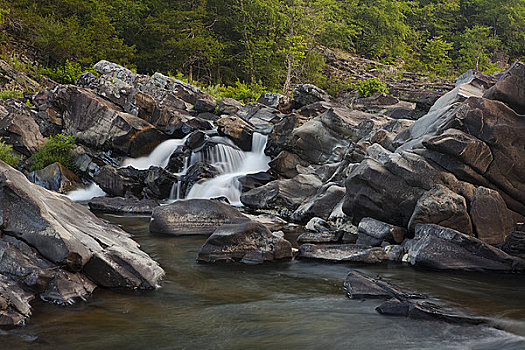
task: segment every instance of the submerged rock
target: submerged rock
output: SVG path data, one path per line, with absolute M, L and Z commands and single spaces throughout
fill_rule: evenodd
M 350 299 L 358 299 L 377 298 L 384 299 L 395 298 L 399 299 L 418 298 L 424 298 L 425 296 L 417 294 L 408 294 L 404 292 L 397 287 L 383 280 L 378 276 L 374 278 L 356 270 L 352 270 L 347 276 L 344 283 L 344 287 Z
M 219 227 L 225 224 L 229 224 L 245 222 L 250 220 L 236 209 L 228 205 L 218 201 L 201 199 L 190 199 L 186 200 L 177 201 L 171 204 L 155 208 L 153 212 L 149 228 L 151 232 L 172 235 L 207 235 L 211 234 Z
M 268 261 L 287 259 L 291 259 L 292 255 L 292 244 L 280 236 L 269 231 L 264 225 L 250 221 L 236 224 L 225 224 L 216 229 L 203 246 L 199 252 L 198 261 L 205 262 L 230 261 L 240 261 L 246 263 L 262 263 Z

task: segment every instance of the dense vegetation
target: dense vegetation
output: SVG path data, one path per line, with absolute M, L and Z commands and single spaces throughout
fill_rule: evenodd
M 48 139 L 36 153 L 31 156 L 31 171 L 42 169 L 53 163 L 57 162 L 72 170 L 76 171 L 77 169 L 72 159 L 71 152 L 76 146 L 74 137 L 61 134 L 57 134 L 57 135 Z
M 146 73 L 157 71 L 174 74 L 181 72 L 190 79 L 207 84 L 223 83 L 233 86 L 237 81 L 261 85 L 287 92 L 295 83 L 307 81 L 323 85 L 322 68 L 325 60 L 317 49 L 322 46 L 341 49 L 364 57 L 398 65 L 402 68 L 446 76 L 471 68 L 490 72 L 503 67 L 511 60 L 525 56 L 525 0 L 219 0 L 61 0 L 0 0 L 0 16 L 5 16 L 3 28 L 13 35 L 27 39 L 35 45 L 47 66 L 59 75 L 67 64 L 70 70 L 78 64 L 85 68 L 100 59 L 112 60 Z

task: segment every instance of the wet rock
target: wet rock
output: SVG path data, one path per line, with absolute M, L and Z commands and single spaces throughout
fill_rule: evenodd
M 378 247 L 372 247 L 354 244 L 332 245 L 327 246 L 323 245 L 304 244 L 299 247 L 299 251 L 296 257 L 299 259 L 309 259 L 322 260 L 330 262 L 351 262 L 372 264 L 376 263 L 380 263 L 386 260 L 386 255 L 383 249 Z
M 323 101 L 329 101 L 330 97 L 325 91 L 311 84 L 301 84 L 296 86 L 293 92 L 293 100 L 294 104 L 298 107 L 309 105 L 316 102 Z
M 245 151 L 250 151 L 252 147 L 252 138 L 254 129 L 252 125 L 238 117 L 234 116 L 226 116 L 228 117 L 223 117 L 216 121 L 218 127 L 218 131 L 221 135 L 229 137 L 235 144 Z
M 28 181 L 23 174 L 0 162 L 0 229 L 4 235 L 11 236 L 36 249 L 42 258 L 71 272 L 78 272 L 98 285 L 114 288 L 156 288 L 164 271 L 146 254 L 140 250 L 138 245 L 122 230 L 99 219 L 86 208 L 71 201 L 65 196 L 51 192 Z
M 412 319 L 425 320 L 437 320 L 452 323 L 456 323 L 477 325 L 481 324 L 488 323 L 488 320 L 480 318 L 471 317 L 448 311 L 442 307 L 434 303 L 425 301 L 401 300 L 394 298 L 379 305 L 376 309 L 380 314 L 395 316 L 404 316 Z
M 372 277 L 356 270 L 352 270 L 347 276 L 344 283 L 344 287 L 347 294 L 350 299 L 386 299 L 395 298 L 399 299 L 416 298 L 425 297 L 417 294 L 407 294 L 397 287 L 383 280 L 380 276 Z
M 292 248 L 291 243 L 281 237 L 277 234 L 273 234 L 263 225 L 249 221 L 247 222 L 232 224 L 226 224 L 217 228 L 207 240 L 199 252 L 197 260 L 201 262 L 238 261 L 249 264 L 260 263 L 277 260 L 287 259 L 291 259 L 292 255 Z
M 291 179 L 273 181 L 263 186 L 255 188 L 242 194 L 240 199 L 243 204 L 251 208 L 264 209 L 286 208 L 292 210 L 294 210 L 309 197 L 315 194 L 322 184 L 320 180 L 314 175 L 299 175 Z
M 232 98 L 222 98 L 219 103 L 218 109 L 217 113 L 220 115 L 233 115 L 237 113 L 243 106 L 243 104 Z
M 501 249 L 508 254 L 517 256 L 525 259 L 525 232 L 520 231 L 516 231 L 509 234 L 506 238 L 503 244 Z
M 160 205 L 158 201 L 150 199 L 124 198 L 122 197 L 97 197 L 90 200 L 88 204 L 90 209 L 93 211 L 99 211 L 108 213 L 139 214 L 151 214 L 155 208 Z
M 238 180 L 241 185 L 241 191 L 246 192 L 250 190 L 264 185 L 271 181 L 272 181 L 276 178 L 267 172 L 258 172 L 260 173 L 250 174 L 240 177 Z
M 515 224 L 513 216 L 511 212 L 507 207 L 500 194 L 496 191 L 483 187 L 478 187 L 475 191 L 470 210 L 470 215 L 475 228 L 477 238 L 488 244 L 500 244 L 504 242 L 507 235 L 511 232 L 515 230 Z
M 404 257 L 406 253 L 405 247 L 401 245 L 382 245 L 384 250 L 386 254 L 387 260 L 397 262 L 402 262 Z
M 144 182 L 147 175 L 147 170 L 138 170 L 130 166 L 123 168 L 116 168 L 110 165 L 107 165 L 100 168 L 94 175 L 94 180 L 100 187 L 103 191 L 113 196 L 122 197 L 130 196 L 141 197 L 144 186 Z
M 511 256 L 501 250 L 487 244 L 476 238 L 464 234 L 454 230 L 430 224 L 416 226 L 416 235 L 414 241 L 407 244 L 408 256 L 409 262 L 413 265 L 435 269 L 444 270 L 472 270 L 505 271 L 509 272 L 525 270 L 525 260 Z
M 27 176 L 31 182 L 50 190 L 61 193 L 66 193 L 84 185 L 83 184 L 77 175 L 70 170 L 59 163 L 56 162 L 43 169 L 31 172 Z
M 242 214 L 236 209 L 226 204 L 216 201 L 200 199 L 192 199 L 188 200 L 178 201 L 168 205 L 155 208 L 152 215 L 152 220 L 149 227 L 151 232 L 172 235 L 208 235 L 213 233 L 215 229 L 222 225 L 250 221 L 247 217 Z
M 30 108 L 23 103 L 13 100 L 9 102 L 0 102 L 0 108 L 3 104 L 4 113 L 0 113 L 0 137 L 7 143 L 13 145 L 14 150 L 26 156 L 30 156 L 38 150 L 43 144 L 46 141 L 41 133 Z
M 31 315 L 31 308 L 30 303 L 34 298 L 34 294 L 28 292 L 23 289 L 14 281 L 0 273 L 0 327 L 24 326 L 26 319 Z
M 392 225 L 370 218 L 363 218 L 360 222 L 358 228 L 358 237 L 357 244 L 372 246 L 380 246 L 385 241 L 394 244 L 398 244 L 402 242 L 407 230 L 401 227 Z
M 408 225 L 408 229 L 413 232 L 417 224 L 435 224 L 457 230 L 468 235 L 473 235 L 472 225 L 471 220 L 469 215 L 465 198 L 453 192 L 446 187 L 441 185 L 436 185 L 430 190 L 424 193 L 417 203 Z
M 502 101 L 519 114 L 525 114 L 525 91 L 522 86 L 525 86 L 525 63 L 517 61 L 513 64 L 494 85 L 487 91 L 485 93 L 483 97 L 495 100 Z
M 144 184 L 146 187 L 143 191 L 142 195 L 147 198 L 164 199 L 169 199 L 173 185 L 180 179 L 168 171 L 162 168 L 158 167 L 150 167 L 147 171 L 147 173 L 144 179 Z

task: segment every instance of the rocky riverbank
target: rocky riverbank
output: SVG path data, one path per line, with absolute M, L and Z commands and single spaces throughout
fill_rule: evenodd
M 375 95 L 367 99 L 335 99 L 313 85 L 297 85 L 292 100 L 278 94 L 263 94 L 258 102 L 244 105 L 232 99 L 217 100 L 197 88 L 162 74 L 141 75 L 104 60 L 95 65 L 98 76 L 86 72 L 74 85 L 61 85 L 38 92 L 33 98 L 31 107 L 16 100 L 0 103 L 0 135 L 24 158 L 33 155 L 48 137 L 61 133 L 75 137 L 78 145 L 72 153 L 77 175 L 57 164 L 30 174 L 26 162 L 20 166 L 29 180 L 47 189 L 31 184 L 22 173 L 2 163 L 0 169 L 0 230 L 4 244 L 1 275 L 5 324 L 21 324 L 30 312 L 30 300 L 36 296 L 63 304 L 86 297 L 97 287 L 155 288 L 163 271 L 121 230 L 96 218 L 86 209 L 51 191 L 63 192 L 95 182 L 109 197 L 92 199 L 89 206 L 95 211 L 152 214 L 151 233 L 172 235 L 201 234 L 210 236 L 198 255 L 199 262 L 240 261 L 249 264 L 295 258 L 344 263 L 404 262 L 431 269 L 524 272 L 523 232 L 525 219 L 525 138 L 525 64 L 517 62 L 505 72 L 492 76 L 470 71 L 461 76 L 449 92 L 420 90 L 418 104 L 387 95 Z M 271 211 L 276 216 L 273 221 L 305 225 L 297 253 L 268 220 L 259 214 Z M 191 189 L 226 176 L 228 181 L 217 182 L 215 195 L 202 198 Z M 256 160 L 270 165 L 251 173 L 244 164 Z M 244 214 L 228 204 L 242 202 Z M 168 199 L 192 199 L 159 206 Z M 388 306 L 412 310 L 413 304 Z M 138 158 L 147 156 L 145 166 L 138 166 Z M 260 134 L 267 136 L 267 144 L 260 143 Z M 133 165 L 121 167 L 125 159 Z

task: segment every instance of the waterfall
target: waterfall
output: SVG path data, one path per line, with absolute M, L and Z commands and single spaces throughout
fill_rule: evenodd
M 150 155 L 138 158 L 128 158 L 123 161 L 121 167 L 131 166 L 137 169 L 142 170 L 148 169 L 152 166 L 157 166 L 163 168 L 167 166 L 171 155 L 176 148 L 184 144 L 186 140 L 186 138 L 182 139 L 171 139 L 163 142 L 154 149 L 150 154 Z
M 239 177 L 249 174 L 268 170 L 270 158 L 265 155 L 264 152 L 267 140 L 267 136 L 257 133 L 253 133 L 252 150 L 249 152 L 243 152 L 224 145 L 218 145 L 209 150 L 211 154 L 207 155 L 214 166 L 217 166 L 220 170 L 220 174 L 212 179 L 207 179 L 195 184 L 186 197 L 190 199 L 195 198 L 206 199 L 223 196 L 227 198 L 232 205 L 241 205 L 240 199 L 241 191 Z
M 96 183 L 92 183 L 89 187 L 72 191 L 66 194 L 67 197 L 73 201 L 78 202 L 85 202 L 90 200 L 95 197 L 106 196 L 106 194 Z

